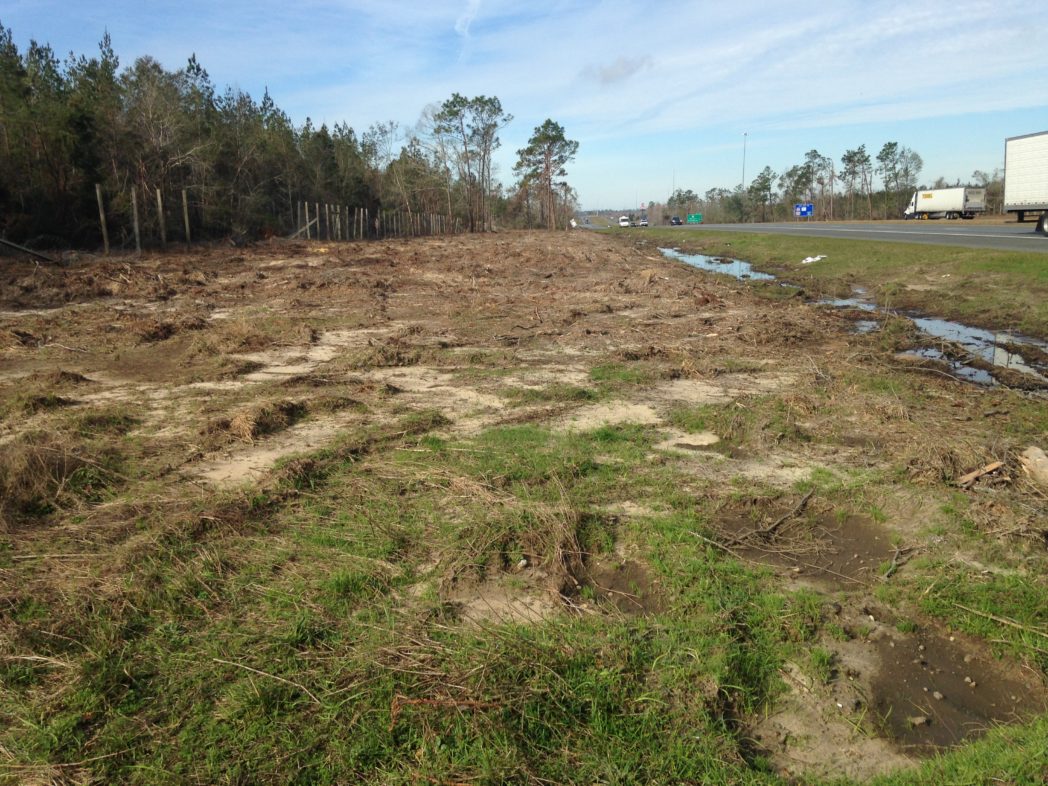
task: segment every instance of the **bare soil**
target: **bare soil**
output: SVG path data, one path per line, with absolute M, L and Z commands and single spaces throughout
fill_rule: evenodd
M 817 684 L 794 667 L 783 672 L 787 690 L 765 718 L 753 718 L 752 737 L 783 773 L 873 775 L 1046 708 L 1044 674 L 908 610 L 918 629 L 903 634 L 893 624 L 900 611 L 882 607 L 875 590 L 931 549 L 951 548 L 962 561 L 978 557 L 961 537 L 935 541 L 930 529 L 949 494 L 968 494 L 980 523 L 1003 551 L 1043 572 L 1047 496 L 1019 473 L 1015 456 L 1035 434 L 1008 434 L 995 418 L 1020 392 L 978 389 L 916 367 L 904 366 L 872 337 L 853 334 L 848 316 L 797 301 L 765 301 L 746 288 L 591 232 L 507 234 L 332 245 L 275 241 L 243 249 L 214 248 L 122 259 L 82 257 L 67 268 L 6 261 L 0 275 L 0 492 L 0 535 L 20 568 L 0 576 L 9 597 L 28 588 L 49 596 L 103 583 L 150 541 L 134 525 L 134 503 L 69 488 L 77 469 L 100 467 L 111 492 L 143 488 L 174 506 L 224 488 L 264 484 L 282 460 L 329 446 L 351 424 L 388 422 L 406 411 L 437 410 L 448 420 L 447 433 L 473 434 L 498 424 L 531 422 L 570 432 L 629 422 L 661 431 L 650 461 L 677 463 L 711 510 L 715 547 L 778 573 L 784 586 L 805 587 L 823 596 L 851 638 L 822 643 L 833 652 L 835 673 L 829 684 Z M 534 621 L 559 613 L 657 614 L 669 603 L 652 567 L 633 552 L 592 560 L 575 573 L 576 587 L 557 587 L 525 565 L 496 578 L 442 588 L 469 620 Z M 882 521 L 837 507 L 818 493 L 799 511 L 797 484 L 820 472 L 844 476 L 899 472 L 928 491 L 923 501 L 902 488 L 877 500 Z M 76 531 L 83 551 L 72 563 L 45 559 L 50 530 Z M 705 406 L 725 414 L 703 429 L 687 433 L 671 423 L 675 410 Z M 613 384 L 592 400 L 596 367 L 638 369 L 643 378 Z M 1002 456 L 1004 468 L 958 492 L 955 478 Z M 657 511 L 619 505 L 616 516 L 640 522 Z M 917 380 L 919 399 L 884 380 Z

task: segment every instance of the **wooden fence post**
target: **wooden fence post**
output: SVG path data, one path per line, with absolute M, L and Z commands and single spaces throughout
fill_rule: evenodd
M 104 253 L 108 256 L 110 252 L 108 232 L 102 192 L 100 184 L 96 184 L 96 195 L 98 204 L 101 228 L 104 246 Z
M 309 205 L 308 201 L 304 203 L 305 207 L 305 228 L 307 240 L 311 240 L 310 218 L 309 213 Z
M 141 244 L 139 218 L 137 201 L 136 188 L 132 185 L 131 192 L 133 226 L 135 238 L 136 251 L 139 255 L 141 252 Z
M 162 246 L 166 246 L 166 225 L 163 207 L 162 195 L 160 188 L 156 188 L 158 218 L 160 227 L 161 242 Z
M 190 223 L 188 206 L 187 191 L 186 189 L 182 189 L 182 201 L 184 222 L 185 234 L 185 238 L 187 246 L 191 243 Z

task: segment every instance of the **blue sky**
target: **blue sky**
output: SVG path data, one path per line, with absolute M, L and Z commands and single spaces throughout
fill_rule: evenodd
M 265 87 L 297 124 L 346 121 L 360 133 L 373 123 L 394 120 L 408 133 L 425 106 L 459 94 L 497 96 L 515 120 L 504 129 L 496 161 L 502 181 L 509 182 L 516 151 L 546 118 L 556 119 L 581 146 L 568 175 L 584 208 L 622 208 L 666 198 L 674 185 L 701 193 L 712 187 L 733 187 L 742 180 L 744 136 L 746 181 L 767 165 L 780 173 L 813 149 L 838 161 L 845 150 L 864 144 L 872 156 L 889 140 L 916 150 L 925 161 L 921 181 L 968 179 L 973 170 L 1002 167 L 1005 137 L 1048 130 L 1048 33 L 1035 4 L 1008 0 L 785 2 L 510 2 L 506 0 L 430 0 L 424 3 L 375 0 L 184 0 L 177 2 L 138 0 L 5 0 L 0 16 L 23 52 L 30 39 L 49 44 L 59 53 L 93 54 L 107 29 L 123 66 L 146 54 L 175 71 L 194 53 L 220 88 L 231 84 L 260 99 Z

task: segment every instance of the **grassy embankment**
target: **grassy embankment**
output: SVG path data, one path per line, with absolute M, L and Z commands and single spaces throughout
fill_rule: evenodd
M 250 495 L 223 494 L 172 508 L 142 486 L 134 494 L 106 490 L 106 469 L 97 472 L 95 497 L 122 506 L 146 540 L 113 553 L 88 592 L 75 597 L 25 595 L 7 610 L 20 631 L 3 663 L 6 769 L 11 782 L 63 774 L 127 783 L 234 782 L 307 783 L 368 782 L 779 783 L 747 746 L 738 723 L 783 690 L 777 672 L 787 660 L 809 665 L 812 680 L 827 679 L 816 644 L 833 622 L 817 594 L 782 589 L 764 570 L 745 565 L 709 545 L 714 507 L 680 472 L 679 461 L 651 462 L 658 429 L 625 425 L 569 435 L 531 426 L 490 429 L 474 438 L 451 440 L 431 435 L 443 418 L 419 412 L 386 427 L 347 433 L 332 447 L 287 464 Z M 494 575 L 508 590 L 529 588 L 509 570 L 523 558 L 549 575 L 546 591 L 564 590 L 580 604 L 595 602 L 591 587 L 572 588 L 580 553 L 616 561 L 615 549 L 652 566 L 647 614 L 537 614 L 532 620 L 464 622 L 448 596 L 482 597 Z M 1008 637 L 1021 654 L 1038 644 L 1022 631 L 957 612 L 957 602 L 1037 627 L 1045 588 L 1006 572 L 976 578 L 970 568 L 928 557 L 881 593 L 884 602 L 922 597 L 923 611 L 991 638 Z M 879 783 L 972 782 L 992 772 L 1031 784 L 1048 764 L 1045 721 L 998 731 L 970 747 Z M 676 410 L 672 422 L 688 432 L 714 427 L 740 449 L 765 441 L 808 440 L 773 397 L 749 399 L 745 410 L 719 405 Z M 850 476 L 822 473 L 799 485 L 842 507 L 866 510 L 900 479 L 860 470 Z M 544 401 L 600 400 L 651 381 L 650 370 L 640 363 L 595 367 L 585 388 L 551 388 Z M 957 522 L 976 549 L 984 537 L 970 521 L 962 495 L 943 519 Z M 56 534 L 51 547 L 80 572 L 76 545 Z M 918 397 L 918 385 L 883 379 L 894 397 Z M 739 498 L 780 493 L 747 482 L 734 489 Z M 626 521 L 613 512 L 619 501 L 649 512 Z M 13 573 L 26 563 L 0 557 L 0 568 Z M 1031 410 L 1024 431 L 1046 428 Z M 882 383 L 865 380 L 867 395 Z
M 881 305 L 900 310 L 913 310 L 990 329 L 1016 331 L 1048 340 L 1048 255 L 1042 254 L 872 241 L 719 232 L 669 228 L 627 229 L 633 239 L 696 253 L 737 258 L 804 288 L 809 294 L 849 297 L 854 286 L 864 287 Z M 826 259 L 806 265 L 800 263 L 804 258 L 824 254 Z
M 627 426 L 564 435 L 529 426 L 492 429 L 472 439 L 454 441 L 427 435 L 440 416 L 417 415 L 385 429 L 348 434 L 335 447 L 289 464 L 271 485 L 248 496 L 227 495 L 178 511 L 151 509 L 149 499 L 128 500 L 152 545 L 118 553 L 95 592 L 82 598 L 25 597 L 8 611 L 21 627 L 13 655 L 3 662 L 5 750 L 14 762 L 2 768 L 13 782 L 45 775 L 87 775 L 104 782 L 401 783 L 781 783 L 750 750 L 738 724 L 783 689 L 777 673 L 786 660 L 810 664 L 812 679 L 827 679 L 812 651 L 829 620 L 817 594 L 780 589 L 767 572 L 739 562 L 699 538 L 712 536 L 706 506 L 698 505 L 673 464 L 650 462 L 654 430 Z M 449 585 L 462 586 L 462 598 L 523 559 L 550 575 L 547 591 L 564 590 L 579 603 L 595 602 L 589 586 L 571 590 L 579 554 L 610 557 L 616 543 L 652 566 L 658 586 L 647 614 L 537 614 L 532 620 L 464 622 L 446 599 Z M 1044 721 L 1000 731 L 919 771 L 881 779 L 882 784 L 963 783 L 994 773 L 1027 783 L 1048 767 Z M 1041 596 L 982 598 L 991 587 L 954 567 L 951 581 L 930 596 L 957 620 L 952 597 L 1035 625 Z M 821 493 L 844 503 L 876 490 L 841 487 L 840 479 L 822 475 Z M 889 591 L 909 596 L 931 585 L 929 565 Z M 626 524 L 610 510 L 621 499 L 651 512 Z M 1011 635 L 1022 648 L 1022 635 L 990 622 L 987 636 Z M 704 422 L 719 411 L 690 412 Z M 500 578 L 510 589 L 525 579 Z

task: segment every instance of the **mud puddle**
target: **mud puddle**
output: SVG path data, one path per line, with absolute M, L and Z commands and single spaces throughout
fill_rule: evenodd
M 723 541 L 738 555 L 751 561 L 786 570 L 793 581 L 823 590 L 847 590 L 869 585 L 893 564 L 906 555 L 892 546 L 888 533 L 869 518 L 857 515 L 850 515 L 842 519 L 832 513 L 806 517 L 791 517 L 789 510 L 776 517 L 769 516 L 767 521 L 756 521 L 749 513 L 728 513 L 715 523 Z
M 594 598 L 603 605 L 613 607 L 623 614 L 630 615 L 642 615 L 656 613 L 663 610 L 664 605 L 656 583 L 645 566 L 640 562 L 629 559 L 619 561 L 599 558 L 589 560 L 585 570 L 585 585 Z
M 830 653 L 829 670 L 816 679 L 802 661 L 787 663 L 781 672 L 788 689 L 769 711 L 754 720 L 751 736 L 777 769 L 805 781 L 814 776 L 833 779 L 845 776 L 864 782 L 878 775 L 912 766 L 918 757 L 934 756 L 949 748 L 977 739 L 995 726 L 1023 721 L 1045 710 L 1046 696 L 1039 679 L 1025 676 L 1019 668 L 994 656 L 983 642 L 929 627 L 904 634 L 889 614 L 856 600 L 845 609 L 836 602 L 837 620 L 848 639 L 822 642 Z
M 1048 343 L 1018 334 L 985 330 L 949 320 L 904 313 L 924 335 L 956 345 L 982 365 L 1018 372 L 1039 382 L 1048 384 Z M 754 270 L 750 263 L 740 260 L 683 253 L 676 249 L 660 248 L 660 252 L 665 256 L 706 271 L 730 275 L 738 279 L 777 281 L 777 276 Z M 992 373 L 966 360 L 931 348 L 923 348 L 902 354 L 944 363 L 954 375 L 966 381 L 984 385 L 998 384 Z M 855 309 L 875 314 L 888 314 L 887 310 L 870 300 L 865 290 L 857 289 L 855 298 L 822 298 L 817 303 L 837 308 Z M 878 327 L 876 320 L 859 320 L 856 325 L 856 333 L 874 332 Z
M 995 726 L 1020 721 L 1045 710 L 1045 694 L 983 649 L 979 643 L 928 628 L 913 634 L 885 636 L 872 643 L 880 665 L 871 682 L 871 707 L 891 739 L 909 752 L 929 754 L 980 736 Z
M 746 506 L 727 511 L 716 520 L 719 541 L 738 557 L 781 570 L 793 586 L 807 587 L 841 602 L 829 602 L 847 639 L 824 642 L 832 651 L 832 667 L 823 686 L 810 685 L 784 703 L 771 722 L 758 723 L 758 737 L 767 750 L 803 760 L 809 742 L 790 738 L 801 728 L 823 728 L 827 736 L 863 724 L 908 755 L 929 755 L 978 737 L 997 725 L 1017 722 L 1044 711 L 1048 701 L 1039 681 L 1026 678 L 1016 666 L 995 657 L 983 642 L 933 627 L 897 624 L 894 615 L 863 605 L 870 589 L 902 567 L 915 551 L 893 544 L 888 531 L 866 516 L 804 512 L 805 498 L 791 508 L 779 505 L 765 511 Z
M 985 385 L 993 385 L 997 382 L 990 371 L 971 364 L 975 362 L 991 367 L 1019 372 L 1040 382 L 1048 383 L 1048 362 L 1042 361 L 1048 354 L 1048 343 L 1029 337 L 1006 332 L 996 332 L 973 327 L 955 321 L 904 313 L 922 333 L 946 344 L 954 345 L 961 350 L 960 354 L 947 352 L 935 347 L 922 347 L 902 353 L 907 356 L 936 360 L 947 365 L 953 374 L 968 381 Z M 856 309 L 873 313 L 887 312 L 868 300 L 862 292 L 857 298 L 825 299 L 817 302 L 839 308 Z M 880 326 L 875 320 L 858 320 L 856 324 L 856 332 L 863 333 L 874 332 Z
M 706 271 L 730 275 L 738 279 L 749 280 L 775 280 L 777 276 L 755 270 L 750 263 L 740 260 L 696 254 L 686 254 L 675 249 L 659 248 L 660 253 L 667 257 L 673 258 L 692 266 Z

